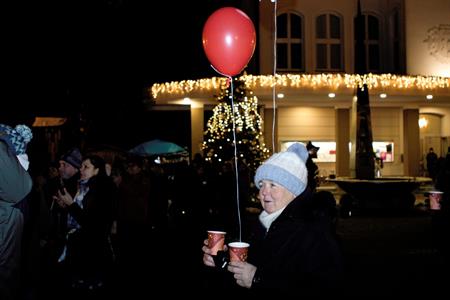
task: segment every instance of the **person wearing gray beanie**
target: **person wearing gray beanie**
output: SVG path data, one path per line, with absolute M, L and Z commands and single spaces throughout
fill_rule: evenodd
M 322 219 L 316 216 L 312 203 L 313 195 L 307 185 L 308 172 L 305 163 L 308 158 L 308 152 L 306 146 L 301 143 L 294 143 L 285 151 L 274 154 L 261 165 L 256 171 L 254 182 L 259 191 L 258 196 L 263 210 L 260 214 L 256 224 L 249 224 L 243 240 L 250 244 L 247 261 L 232 261 L 227 264 L 227 269 L 232 275 L 237 285 L 249 289 L 250 293 L 258 295 L 265 291 L 276 290 L 279 296 L 333 296 L 340 292 L 343 269 L 342 256 L 335 237 Z M 206 266 L 220 268 L 215 262 L 214 257 L 205 239 L 203 249 L 203 262 Z
M 69 193 L 74 197 L 77 191 L 78 187 L 78 181 L 80 178 L 80 169 L 82 161 L 82 154 L 78 148 L 72 148 L 61 156 L 58 162 L 59 164 L 58 170 L 61 181 L 61 187 L 59 188 L 65 187 Z

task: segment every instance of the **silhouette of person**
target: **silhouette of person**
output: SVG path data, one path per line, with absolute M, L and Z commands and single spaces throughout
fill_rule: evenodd
M 429 177 L 433 179 L 433 182 L 436 178 L 437 166 L 438 161 L 438 157 L 433 148 L 431 147 L 430 146 L 428 154 L 426 156 L 427 166 Z
M 26 210 L 26 196 L 30 193 L 32 186 L 32 180 L 27 171 L 28 167 L 28 158 L 26 154 L 26 147 L 32 136 L 31 129 L 24 125 L 18 125 L 14 128 L 0 123 L 0 299 L 5 300 L 15 299 L 18 295 L 19 281 L 20 277 L 21 243 L 25 220 L 23 210 Z
M 321 147 L 317 147 L 313 145 L 311 141 L 309 141 L 306 146 L 306 148 L 308 151 L 308 158 L 306 162 L 306 166 L 308 171 L 308 187 L 312 190 L 310 191 L 315 192 L 318 184 L 318 176 L 319 172 L 318 167 L 313 160 L 313 158 L 317 158 L 317 153 Z

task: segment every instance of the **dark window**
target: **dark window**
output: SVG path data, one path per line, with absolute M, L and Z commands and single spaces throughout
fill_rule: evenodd
M 374 16 L 369 15 L 368 18 L 368 39 L 371 40 L 379 40 L 379 27 L 380 29 L 378 18 L 377 18 Z
M 372 44 L 374 45 L 369 45 L 369 49 L 368 53 L 369 59 L 369 70 L 372 71 L 376 71 L 380 69 L 380 60 L 379 45 L 377 44 Z
M 280 38 L 287 38 L 287 29 L 288 31 L 287 24 L 287 14 L 283 14 L 278 16 L 277 17 L 277 37 Z
M 277 69 L 285 69 L 288 67 L 287 62 L 288 61 L 287 44 L 282 44 L 278 43 L 277 46 Z
M 332 44 L 331 47 L 331 69 L 341 69 L 341 46 L 338 44 Z
M 291 36 L 289 37 L 294 38 L 301 39 L 302 37 L 302 26 L 301 17 L 297 15 L 293 14 L 290 14 L 291 20 L 291 24 L 290 29 L 291 27 Z
M 401 54 L 402 49 L 401 38 L 401 33 L 400 14 L 397 8 L 393 13 L 391 18 L 393 39 L 392 42 L 392 72 L 399 74 L 404 73 L 404 61 Z
M 341 71 L 343 67 L 343 62 L 342 47 L 343 43 L 342 40 L 343 36 L 342 31 L 342 21 L 339 16 L 331 14 L 324 14 L 316 17 L 316 69 L 322 71 Z
M 398 39 L 400 35 L 399 34 L 400 29 L 399 28 L 399 15 L 398 11 L 395 11 L 394 14 L 393 18 L 394 28 L 393 32 L 395 40 L 396 39 Z
M 366 68 L 368 72 L 377 73 L 381 72 L 380 55 L 380 25 L 379 20 L 376 16 L 372 15 L 364 14 L 364 25 L 362 29 L 358 23 L 356 17 L 354 21 L 355 45 L 355 52 L 359 50 L 357 49 L 358 31 L 362 31 L 361 35 L 363 39 L 365 55 L 364 60 Z
M 393 54 L 394 72 L 397 73 L 401 73 L 400 70 L 400 65 L 401 67 L 400 60 L 400 46 L 398 41 L 394 41 L 393 48 Z
M 303 31 L 303 20 L 301 16 L 292 12 L 288 12 L 277 16 L 277 33 L 281 33 L 277 37 L 277 71 L 300 71 L 304 70 L 304 59 L 303 57 L 304 53 L 303 46 L 304 48 Z
M 336 39 L 340 39 L 341 32 L 340 19 L 339 17 L 332 15 L 330 15 L 330 38 Z
M 291 54 L 292 52 L 291 59 L 291 67 L 294 69 L 302 69 L 302 56 L 303 56 L 301 44 L 292 44 L 291 47 Z
M 326 32 L 326 15 L 322 15 L 316 18 L 316 38 L 325 38 L 327 37 Z
M 327 67 L 327 45 L 323 44 L 317 44 L 317 68 L 320 69 L 326 69 Z

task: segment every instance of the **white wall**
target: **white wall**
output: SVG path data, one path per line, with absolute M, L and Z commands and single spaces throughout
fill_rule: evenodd
M 310 140 L 317 141 L 335 141 L 335 108 L 292 107 L 288 108 L 280 108 L 278 112 L 278 141 L 306 141 Z M 402 144 L 402 125 L 402 108 L 371 108 L 371 112 L 373 136 L 374 141 L 394 141 L 394 162 L 386 163 L 382 172 L 383 176 L 398 175 L 403 175 L 403 163 L 401 162 Z M 319 167 L 323 169 L 324 173 L 330 174 L 335 168 L 335 163 L 318 163 Z
M 403 153 L 402 144 L 402 136 L 401 138 L 402 129 L 401 122 L 402 108 L 371 108 L 372 132 L 374 141 L 393 141 L 394 145 L 394 162 L 384 163 L 384 167 L 382 170 L 382 176 L 399 175 L 403 175 L 403 164 L 401 161 L 401 154 Z
M 407 73 L 411 75 L 427 75 L 450 76 L 450 45 L 449 41 L 450 37 L 450 0 L 405 0 L 405 7 L 406 31 L 406 43 Z

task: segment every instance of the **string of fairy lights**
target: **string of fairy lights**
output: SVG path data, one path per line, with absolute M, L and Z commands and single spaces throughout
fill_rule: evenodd
M 354 89 L 366 85 L 370 89 L 374 88 L 395 89 L 401 90 L 408 89 L 430 90 L 441 89 L 445 89 L 450 87 L 450 77 L 428 76 L 418 76 L 387 74 L 367 74 L 363 75 L 355 74 L 346 74 L 324 73 L 322 74 L 287 74 L 265 75 L 244 75 L 238 78 L 244 81 L 247 87 L 254 90 L 260 88 L 284 87 L 295 88 L 326 89 L 334 89 L 345 88 Z M 150 92 L 154 100 L 164 96 L 169 96 L 184 95 L 197 92 L 213 92 L 218 90 L 227 81 L 227 77 L 212 77 L 212 78 L 193 80 L 185 80 L 176 82 L 156 83 L 151 86 Z
M 250 97 L 244 97 L 243 101 L 235 104 L 235 113 L 234 111 L 236 129 L 238 132 L 243 130 L 247 130 L 254 131 L 261 127 L 261 120 L 259 119 L 254 120 L 254 114 L 258 108 L 258 101 L 256 96 L 252 96 Z M 211 128 L 211 133 L 216 134 L 223 132 L 228 128 L 230 128 L 230 122 L 232 121 L 232 117 L 231 106 L 226 103 L 220 103 L 213 108 L 213 114 L 218 117 L 211 120 L 210 124 Z
M 230 158 L 229 153 L 230 148 L 234 146 L 235 141 L 231 134 L 231 126 L 234 121 L 234 130 L 239 137 L 236 142 L 239 146 L 240 152 L 237 157 L 246 161 L 246 165 L 254 170 L 258 167 L 260 163 L 268 157 L 269 151 L 263 142 L 262 123 L 262 119 L 258 112 L 258 100 L 252 91 L 246 88 L 245 83 L 238 81 L 239 85 L 233 95 L 230 90 L 223 86 L 221 92 L 215 98 L 219 102 L 213 109 L 213 116 L 208 121 L 206 135 L 202 145 L 202 149 L 205 153 L 207 161 L 213 161 L 221 162 Z M 231 100 L 231 96 L 235 98 L 233 106 L 227 99 Z M 250 151 L 245 153 L 244 149 Z

